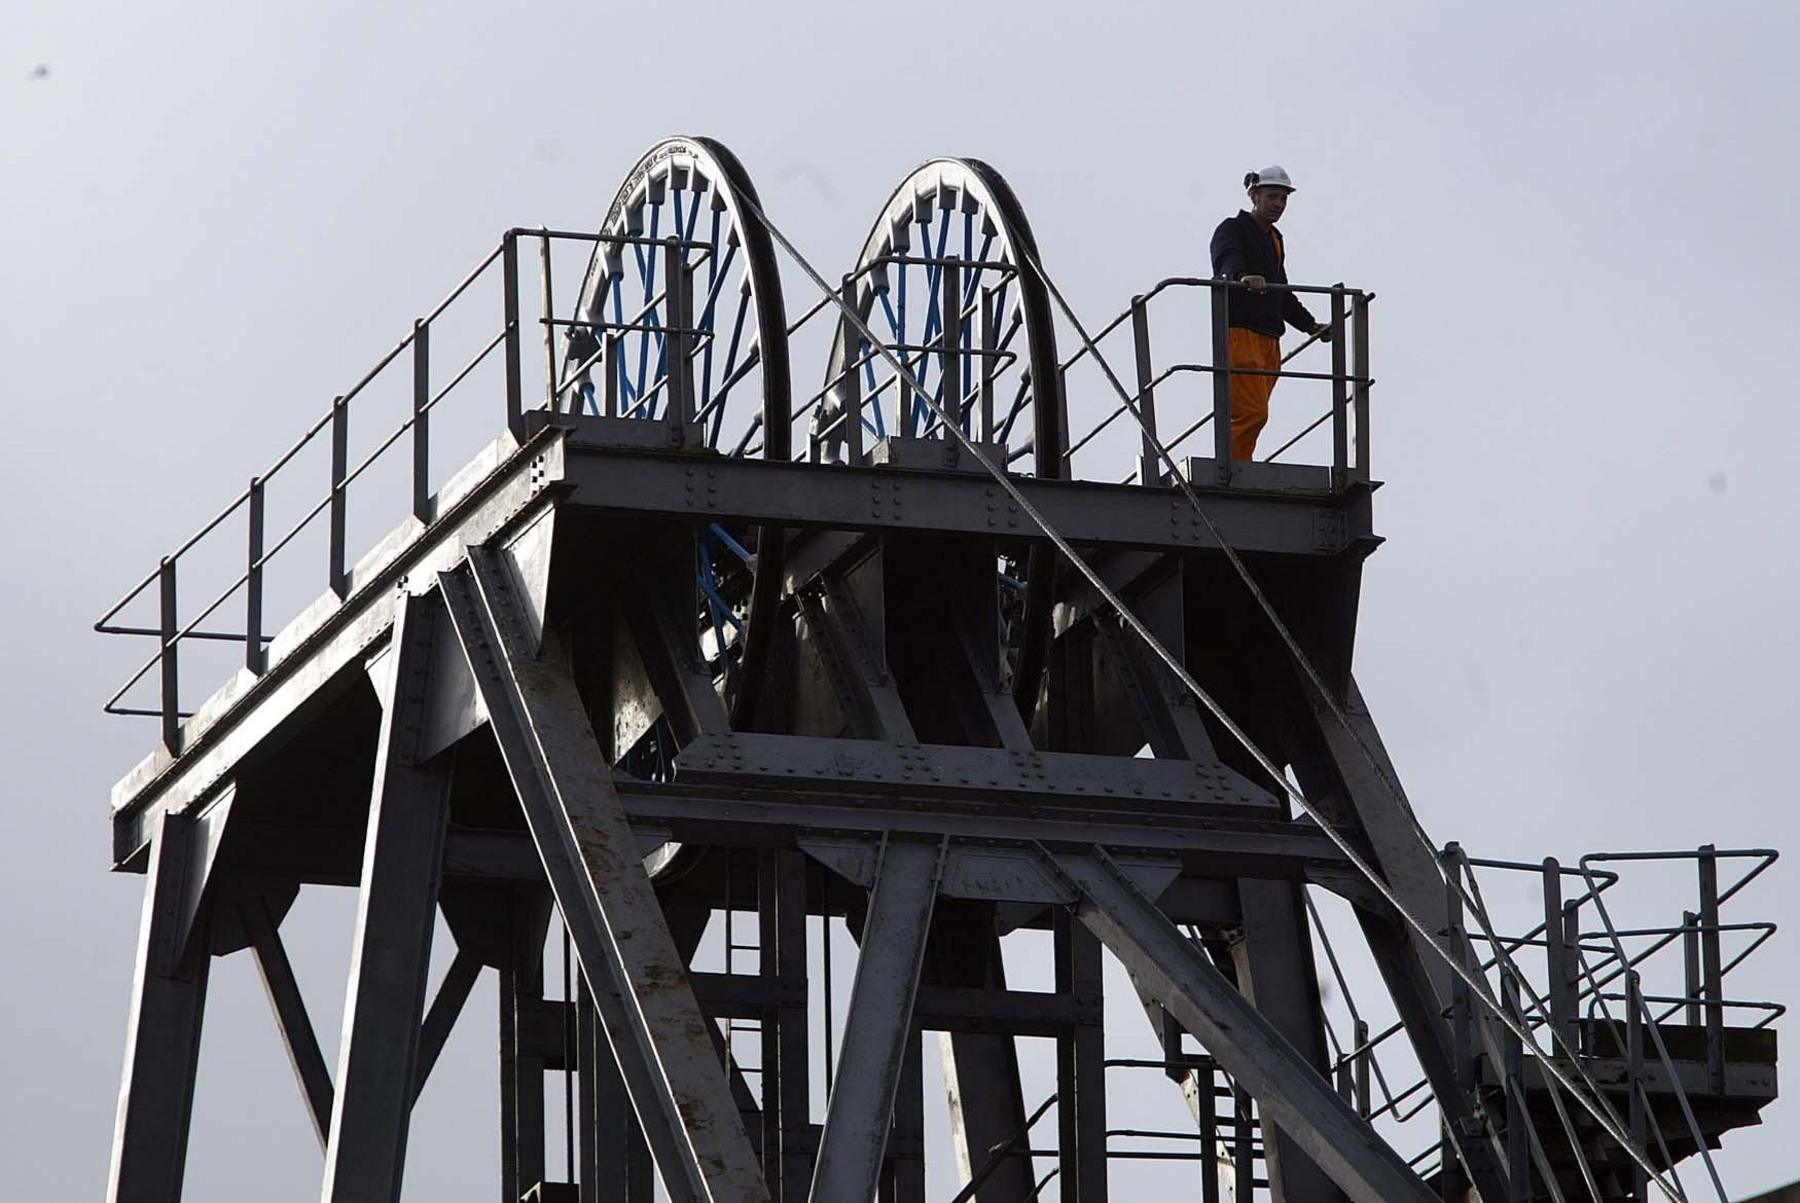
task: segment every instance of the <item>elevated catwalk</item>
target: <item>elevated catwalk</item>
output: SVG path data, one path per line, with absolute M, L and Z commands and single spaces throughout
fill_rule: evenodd
M 1108 1111 L 1108 1060 L 1102 960 L 1121 962 L 1164 1052 L 1148 1066 L 1192 1112 L 1185 1144 L 1193 1198 L 1309 1200 L 1684 1198 L 1668 1168 L 1755 1117 L 1775 1093 L 1773 1033 L 1723 992 L 1722 934 L 1772 925 L 1723 923 L 1719 850 L 1694 852 L 1699 902 L 1662 943 L 1691 953 L 1680 991 L 1645 993 L 1636 956 L 1604 908 L 1609 868 L 1542 866 L 1548 921 L 1515 941 L 1496 934 L 1463 854 L 1425 843 L 1350 672 L 1362 562 L 1377 545 L 1370 506 L 1367 293 L 1311 288 L 1332 321 L 1328 371 L 1286 373 L 1328 391 L 1322 464 L 1231 463 L 1223 451 L 1227 286 L 1168 280 L 1092 337 L 1063 309 L 1011 189 L 984 163 L 937 160 L 907 178 L 881 213 L 854 269 L 790 315 L 779 269 L 786 243 L 730 153 L 706 139 L 673 139 L 645 155 L 597 232 L 516 231 L 377 368 L 413 372 L 412 417 L 384 447 L 413 458 L 403 521 L 357 563 L 346 556 L 349 394 L 313 430 L 332 445 L 325 596 L 264 638 L 265 474 L 239 500 L 243 666 L 190 716 L 180 709 L 179 651 L 219 632 L 219 606 L 177 608 L 177 554 L 102 620 L 101 628 L 153 635 L 163 742 L 114 789 L 114 862 L 149 875 L 109 1197 L 169 1201 L 179 1195 L 209 962 L 247 947 L 259 964 L 320 1139 L 326 1200 L 397 1199 L 412 1107 L 478 975 L 499 972 L 502 1200 L 924 1200 L 923 1032 L 942 1033 L 959 1203 L 1105 1199 L 1124 1155 Z M 432 334 L 499 264 L 499 320 L 494 443 L 441 486 L 431 478 L 431 415 L 468 374 L 432 369 Z M 281 948 L 281 919 L 305 885 L 360 891 L 340 1056 L 328 1065 Z M 1399 1019 L 1391 1034 L 1327 1028 L 1306 887 L 1349 900 Z M 1128 484 L 1075 478 L 1069 392 L 1085 379 L 1138 469 Z M 1398 1153 L 1382 1127 L 1401 1114 L 1378 1057 L 1400 1050 L 1424 1077 L 1408 1105 L 1434 1106 L 1424 1157 Z M 857 942 L 848 1012 L 819 1016 L 821 932 L 841 920 Z M 1150 302 L 1187 291 L 1215 314 L 1160 365 L 1150 354 Z M 544 1075 L 571 1073 L 575 1181 L 550 1178 Z M 1008 988 L 1002 941 L 1048 931 L 1054 991 Z M 539 249 L 545 376 L 527 372 L 519 249 Z M 1213 383 L 1186 434 L 1158 434 L 1155 393 L 1187 373 Z M 1017 1036 L 1055 1040 L 1056 1091 L 1041 1107 L 1020 1088 Z M 543 954 L 554 910 L 581 969 L 572 998 L 546 997 Z M 798 386 L 788 357 L 808 328 L 830 342 L 823 389 Z M 552 244 L 592 248 L 575 301 L 555 306 Z M 434 993 L 426 966 L 440 912 L 457 947 Z M 161 603 L 154 627 L 129 628 L 119 616 L 138 596 Z M 696 959 L 723 919 L 724 968 Z M 1179 458 L 1196 429 L 1214 454 Z

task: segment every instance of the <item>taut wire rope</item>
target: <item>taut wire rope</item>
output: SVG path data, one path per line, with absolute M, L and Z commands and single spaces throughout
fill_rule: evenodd
M 1402 903 L 1384 879 L 1345 836 L 1301 792 L 1164 645 L 1104 579 L 1042 515 L 1007 473 L 993 462 L 983 447 L 963 432 L 934 395 L 927 393 L 908 369 L 769 218 L 757 203 L 744 196 L 740 202 L 764 227 L 823 294 L 829 295 L 846 319 L 881 355 L 955 438 L 1115 612 L 1304 813 L 1313 820 L 1351 864 L 1448 967 L 1473 990 L 1494 1017 L 1537 1054 L 1544 1072 L 1562 1085 L 1647 1174 L 1668 1199 L 1680 1203 L 1683 1196 L 1671 1188 L 1646 1155 L 1637 1151 L 1626 1134 L 1544 1053 L 1523 1023 L 1513 1019 L 1490 993 L 1489 982 L 1465 968 Z M 1197 515 L 1277 627 L 1289 649 L 1373 765 L 1374 759 L 1258 586 L 1178 472 L 1173 475 Z M 1019 255 L 1043 282 L 1090 350 L 1142 429 L 1143 418 L 1035 256 L 1021 246 Z M 1377 764 L 1378 775 L 1393 793 L 1435 862 L 1435 851 L 1399 791 Z M 1162 458 L 1174 466 L 1165 450 Z

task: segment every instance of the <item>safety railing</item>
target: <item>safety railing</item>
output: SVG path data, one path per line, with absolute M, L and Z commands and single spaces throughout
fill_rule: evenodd
M 433 497 L 432 416 L 439 406 L 499 349 L 503 359 L 503 417 L 507 430 L 522 441 L 526 435 L 519 243 L 534 239 L 539 246 L 543 338 L 546 358 L 544 406 L 552 411 L 572 410 L 589 403 L 610 415 L 655 410 L 674 427 L 705 419 L 691 388 L 691 363 L 711 336 L 693 324 L 693 269 L 705 261 L 710 244 L 678 238 L 512 228 L 439 303 L 413 322 L 412 328 L 261 474 L 105 611 L 93 628 L 100 633 L 153 639 L 157 650 L 105 701 L 105 713 L 159 718 L 163 745 L 173 754 L 181 749 L 181 722 L 192 715 L 181 708 L 181 647 L 186 641 L 241 643 L 243 670 L 261 676 L 269 666 L 265 579 L 271 562 L 323 517 L 328 527 L 322 576 L 328 589 L 342 600 L 354 589 L 348 547 L 349 489 L 409 434 L 411 514 L 427 527 L 438 518 Z M 666 264 L 665 287 L 636 313 L 613 320 L 569 321 L 555 317 L 550 246 L 565 241 L 662 252 Z M 576 326 L 590 330 L 601 348 L 616 347 L 619 335 L 650 331 L 673 346 L 659 364 L 657 378 L 632 390 L 622 371 L 605 373 L 604 403 L 590 392 L 577 399 L 601 353 L 577 365 L 557 365 L 556 330 Z M 407 417 L 356 464 L 349 461 L 352 406 L 391 369 L 410 372 L 411 401 Z M 322 497 L 271 542 L 266 526 L 268 488 L 290 478 L 296 458 L 322 438 L 329 442 L 329 474 Z M 475 351 L 442 383 L 434 386 L 433 331 L 453 315 L 467 322 L 477 286 L 490 280 L 498 262 L 500 295 L 484 301 L 498 311 Z M 229 532 L 242 551 L 236 578 L 188 617 L 179 606 L 182 569 L 193 555 L 216 548 Z M 156 625 L 133 625 L 119 616 L 154 589 Z M 156 707 L 125 703 L 128 694 L 155 671 L 158 698 Z M 242 629 L 221 628 L 214 618 L 235 597 L 241 597 Z
M 1103 1069 L 1155 1069 L 1180 1082 L 1192 1077 L 1190 1088 L 1196 1101 L 1196 1131 L 1110 1127 L 1104 1132 L 1106 1161 L 1200 1163 L 1202 1203 L 1219 1203 L 1222 1184 L 1228 1184 L 1233 1199 L 1243 1203 L 1267 1196 L 1269 1184 L 1260 1120 L 1252 1097 L 1208 1055 L 1185 1053 L 1177 1048 L 1160 1059 L 1110 1058 L 1103 1060 Z M 970 1203 L 1008 1162 L 1020 1158 L 1033 1164 L 1033 1188 L 1025 1199 L 1035 1199 L 1063 1170 L 1058 1164 L 1039 1177 L 1034 1166 L 1038 1159 L 1061 1159 L 1061 1149 L 1030 1144 L 1029 1134 L 1060 1099 L 1060 1092 L 1052 1091 L 1029 1115 L 1012 1137 L 988 1150 L 985 1160 L 972 1166 L 969 1179 L 947 1203 Z M 1115 1148 L 1113 1141 L 1133 1141 L 1132 1147 Z M 1144 1147 L 1139 1142 L 1160 1142 L 1158 1147 Z M 1226 1111 L 1218 1111 L 1223 1099 Z
M 1335 489 L 1370 478 L 1370 394 L 1375 381 L 1370 374 L 1368 313 L 1375 293 L 1343 286 L 1268 284 L 1257 292 L 1325 297 L 1329 306 L 1324 332 L 1311 334 L 1282 358 L 1280 368 L 1270 369 L 1233 365 L 1230 350 L 1232 296 L 1252 292 L 1248 285 L 1221 279 L 1171 276 L 1138 297 L 1060 365 L 1066 398 L 1068 372 L 1114 335 L 1130 332 L 1136 391 L 1112 409 L 1070 445 L 1064 456 L 1072 468 L 1075 456 L 1133 408 L 1139 415 L 1140 434 L 1136 468 L 1125 482 L 1159 483 L 1165 479 L 1168 462 L 1202 431 L 1211 426 L 1211 480 L 1200 482 L 1223 487 L 1233 483 L 1230 411 L 1233 376 L 1320 381 L 1330 385 L 1330 399 L 1325 409 L 1261 460 L 1274 463 L 1329 421 L 1331 428 L 1330 476 Z M 1152 303 L 1174 290 L 1207 289 L 1210 301 L 1209 359 L 1158 364 L 1151 350 Z M 1158 409 L 1157 390 L 1177 377 L 1192 374 L 1209 376 L 1213 385 L 1208 410 L 1170 439 L 1158 435 L 1165 421 Z M 1329 344 L 1331 363 L 1328 371 L 1304 371 L 1286 366 L 1321 339 Z
M 967 259 L 954 255 L 890 254 L 876 257 L 842 278 L 838 296 L 854 308 L 865 276 L 885 274 L 890 267 L 925 267 L 932 282 L 931 312 L 920 341 L 874 344 L 845 330 L 849 353 L 820 389 L 799 402 L 793 418 L 809 420 L 809 458 L 822 463 L 840 455 L 850 463 L 861 460 L 866 440 L 889 435 L 882 406 L 891 389 L 898 396 L 896 429 L 891 432 L 907 438 L 941 435 L 939 418 L 913 393 L 908 378 L 924 380 L 928 367 L 936 367 L 935 401 L 962 430 L 980 442 L 1006 441 L 1029 393 L 1025 379 L 1010 406 L 1001 408 L 999 386 L 1022 359 L 1010 345 L 1021 327 L 1017 319 L 1003 332 L 999 300 L 1019 273 L 1018 265 L 999 260 Z M 791 336 L 824 308 L 831 307 L 831 298 L 824 298 L 788 328 Z M 887 288 L 875 287 L 869 293 L 893 315 Z M 1017 448 L 1013 460 L 1031 452 L 1028 444 Z M 904 374 L 888 361 L 890 355 L 904 368 Z M 984 272 L 991 275 L 993 283 L 981 284 Z
M 1607 1098 L 1582 1067 L 1582 1058 L 1617 1057 L 1625 1062 L 1626 1111 L 1619 1119 L 1639 1150 L 1655 1149 L 1664 1164 L 1673 1165 L 1662 1126 L 1651 1123 L 1650 1070 L 1657 1067 L 1692 1143 L 1712 1170 L 1707 1144 L 1669 1045 L 1679 1027 L 1698 1031 L 1702 1040 L 1681 1042 L 1682 1060 L 1703 1056 L 1710 1093 L 1725 1092 L 1727 1013 L 1744 1014 L 1743 1027 L 1766 1028 L 1786 1011 L 1778 1002 L 1727 997 L 1724 979 L 1774 936 L 1774 922 L 1726 922 L 1719 910 L 1773 864 L 1777 853 L 1766 849 L 1720 850 L 1708 845 L 1692 850 L 1591 854 L 1569 869 L 1552 858 L 1536 864 L 1470 857 L 1453 843 L 1443 851 L 1451 926 L 1444 934 L 1529 1032 L 1541 1033 L 1543 1050 L 1574 1069 L 1595 1098 Z M 1339 1089 L 1367 1119 L 1405 1123 L 1436 1101 L 1424 1077 L 1398 1089 L 1391 1088 L 1379 1051 L 1405 1027 L 1397 1022 L 1371 1036 L 1316 909 L 1312 918 L 1349 1017 L 1352 1035 L 1345 1040 L 1327 1026 Z M 1615 923 L 1607 897 L 1622 877 L 1604 865 L 1694 862 L 1696 904 L 1674 925 L 1627 927 Z M 1523 1108 L 1523 1064 L 1533 1051 L 1502 1033 L 1498 1049 L 1485 1046 L 1480 1008 L 1465 986 L 1455 985 L 1445 1016 L 1456 1034 L 1457 1058 L 1466 1065 L 1499 1054 L 1495 1074 L 1508 1107 Z M 1543 920 L 1519 936 L 1498 933 L 1475 870 L 1532 874 L 1541 880 Z M 1647 969 L 1673 977 L 1676 969 L 1648 965 L 1661 952 L 1680 950 L 1679 985 L 1657 994 L 1642 985 Z M 1555 1096 L 1552 1101 L 1584 1174 L 1592 1174 L 1584 1152 L 1593 1142 L 1575 1130 L 1575 1111 Z M 1411 1158 L 1414 1167 L 1427 1176 L 1442 1171 L 1451 1159 L 1448 1149 L 1435 1138 Z M 1742 873 L 1721 889 L 1718 866 L 1729 861 L 1746 864 Z M 1722 942 L 1735 934 L 1744 945 L 1727 958 Z M 1539 950 L 1542 961 L 1520 962 L 1521 955 Z M 1581 887 L 1571 898 L 1563 887 L 1573 879 Z

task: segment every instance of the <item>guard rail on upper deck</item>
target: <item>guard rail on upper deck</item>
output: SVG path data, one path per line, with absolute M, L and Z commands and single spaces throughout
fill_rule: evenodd
M 354 586 L 349 555 L 350 488 L 377 466 L 405 459 L 406 496 L 383 499 L 388 513 L 410 513 L 423 530 L 440 517 L 434 474 L 433 418 L 451 394 L 468 395 L 472 376 L 500 351 L 501 419 L 515 441 L 525 440 L 528 395 L 540 397 L 543 410 L 648 417 L 675 427 L 707 418 L 724 396 L 698 397 L 681 369 L 714 346 L 710 296 L 696 317 L 693 271 L 715 248 L 690 238 L 515 228 L 316 420 L 275 461 L 105 611 L 95 630 L 153 640 L 155 650 L 104 703 L 106 713 L 157 717 L 168 753 L 181 749 L 183 645 L 241 644 L 239 671 L 259 676 L 268 669 L 271 635 L 266 578 L 272 561 L 324 520 L 322 583 L 341 600 Z M 1094 441 L 1133 409 L 1143 427 L 1131 480 L 1166 485 L 1173 458 L 1208 422 L 1214 426 L 1213 462 L 1181 465 L 1198 487 L 1225 488 L 1257 483 L 1229 460 L 1229 395 L 1233 370 L 1226 352 L 1230 297 L 1241 285 L 1178 276 L 1158 283 L 1059 365 L 1056 402 L 1067 416 L 1071 373 L 1102 368 L 1119 403 L 1063 451 L 1064 475 L 1093 477 L 1105 448 Z M 1329 298 L 1330 371 L 1302 371 L 1285 366 L 1312 338 L 1287 356 L 1277 376 L 1328 384 L 1331 397 L 1323 412 L 1266 457 L 1275 461 L 1329 421 L 1331 446 L 1328 462 L 1313 469 L 1320 486 L 1337 492 L 1369 480 L 1368 306 L 1373 294 L 1338 286 L 1273 285 L 1269 288 Z M 982 300 L 967 296 L 923 343 L 899 349 L 910 369 L 935 357 L 941 377 L 966 381 L 962 396 L 948 399 L 965 427 L 987 437 L 1010 419 L 994 390 L 1018 356 L 1007 346 L 1014 336 L 978 319 Z M 597 246 L 661 260 L 665 284 L 639 311 L 581 321 L 557 317 L 551 248 L 566 244 Z M 1149 327 L 1152 304 L 1175 293 L 1205 288 L 1213 298 L 1209 359 L 1187 353 L 1163 364 L 1151 357 Z M 349 452 L 352 408 L 381 380 L 411 391 L 406 417 L 353 465 Z M 321 444 L 329 450 L 323 494 L 278 534 L 270 530 L 270 486 L 297 480 L 296 458 Z M 1158 439 L 1158 390 L 1189 374 L 1212 376 L 1211 409 L 1171 439 Z M 659 344 L 674 343 L 651 379 L 601 369 L 598 393 L 581 387 L 595 368 L 632 332 L 653 332 Z M 527 307 L 519 262 L 521 242 L 537 244 L 540 273 L 536 302 L 545 355 L 542 378 L 527 368 L 521 314 Z M 222 589 L 197 606 L 180 604 L 190 563 L 201 553 L 211 568 L 235 560 Z M 558 333 L 576 325 L 592 331 L 600 349 L 579 362 L 559 361 Z M 1127 392 L 1107 359 L 1115 334 L 1129 327 L 1135 392 Z M 786 328 L 791 340 L 833 308 L 834 297 L 820 297 Z M 951 280 L 979 263 L 912 256 Z M 469 344 L 450 357 L 434 344 L 434 332 L 448 325 Z M 128 700 L 154 674 L 155 703 Z M 154 621 L 133 623 L 125 616 L 134 607 L 154 607 Z M 242 626 L 219 617 L 235 599 Z M 446 380 L 436 368 L 441 356 L 457 365 Z M 747 436 L 731 453 L 756 453 Z M 1004 265 L 1003 279 L 1017 277 L 1017 265 Z

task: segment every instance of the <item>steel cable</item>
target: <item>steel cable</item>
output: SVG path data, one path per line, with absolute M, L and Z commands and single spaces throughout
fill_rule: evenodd
M 1570 1092 L 1671 1201 L 1686 1197 L 1663 1180 L 1645 1153 L 1639 1152 L 1605 1105 L 1585 1096 L 1535 1041 L 1526 1027 L 1508 1016 L 1484 976 L 1472 974 L 1446 949 L 1439 945 L 1422 921 L 1406 909 L 1388 886 L 1286 777 L 1206 693 L 1096 576 L 1077 560 L 1077 566 L 1157 654 L 1301 809 L 1316 821 L 1359 870 L 1456 975 L 1472 988 L 1491 1015 L 1514 1033 L 1538 1057 L 1547 1073 Z M 1437 865 L 1437 852 L 1399 787 L 1349 719 L 1311 661 L 1236 552 L 1224 538 L 1166 448 L 1151 437 L 1168 474 L 1248 590 L 1311 685 L 1396 804 L 1416 838 Z M 1147 422 L 1102 352 L 1095 346 L 1068 302 L 1030 248 L 1021 248 L 1020 257 L 1045 286 L 1142 432 L 1150 434 Z M 1579 1064 L 1577 1052 L 1552 1028 L 1552 1042 L 1562 1045 L 1572 1064 Z M 1043 525 L 1028 506 L 1021 506 Z M 1045 528 L 1055 543 L 1061 540 Z
M 1485 979 L 1469 972 L 1400 901 L 1384 879 L 1345 836 L 1298 790 L 1231 716 L 1208 693 L 1100 575 L 1042 515 L 1002 468 L 994 464 L 984 449 L 963 433 L 853 308 L 844 301 L 753 200 L 739 200 L 824 295 L 829 293 L 846 319 L 920 395 L 921 402 L 935 412 L 947 430 L 990 475 L 1065 558 L 1107 602 L 1121 622 L 1129 626 L 1301 810 L 1312 820 L 1403 920 L 1480 999 L 1493 1016 L 1536 1053 L 1546 1074 L 1556 1079 L 1647 1174 L 1668 1199 L 1681 1203 L 1683 1197 L 1669 1186 L 1650 1161 L 1539 1047 L 1525 1026 L 1506 1015 Z M 1341 710 L 1305 654 L 1180 474 L 1173 476 L 1195 512 L 1274 625 L 1297 662 L 1393 796 L 1435 863 L 1436 853 L 1405 800 Z M 1143 417 L 1031 250 L 1020 247 L 1020 257 L 1044 283 L 1142 429 Z M 1159 451 L 1172 470 L 1173 462 L 1158 443 Z

